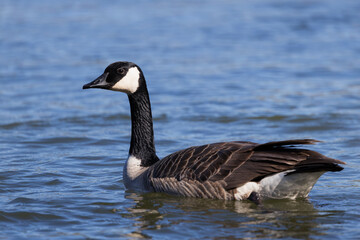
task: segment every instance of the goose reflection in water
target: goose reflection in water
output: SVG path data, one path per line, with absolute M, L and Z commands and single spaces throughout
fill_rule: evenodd
M 249 201 L 230 201 L 190 198 L 180 198 L 162 193 L 150 193 L 140 194 L 132 192 L 128 192 L 125 197 L 134 201 L 133 207 L 127 209 L 128 213 L 123 213 L 121 217 L 131 218 L 134 220 L 133 231 L 126 236 L 141 238 L 145 238 L 156 235 L 160 237 L 168 234 L 175 233 L 194 238 L 217 237 L 216 232 L 220 233 L 222 237 L 234 238 L 247 237 L 245 236 L 240 236 L 236 233 L 246 231 L 251 236 L 256 236 L 257 238 L 286 237 L 303 238 L 305 239 L 321 235 L 325 227 L 322 221 L 325 216 L 329 217 L 336 223 L 341 212 L 318 211 L 312 202 L 306 199 L 287 200 L 289 199 L 277 200 L 270 199 L 265 201 L 260 207 Z M 205 226 L 218 226 L 209 231 Z M 188 229 L 183 233 L 182 229 Z M 178 211 L 179 215 L 173 214 Z

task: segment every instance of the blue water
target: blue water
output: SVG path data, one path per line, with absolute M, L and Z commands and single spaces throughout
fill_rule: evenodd
M 360 177 L 359 173 L 360 113 L 360 1 L 278 1 L 274 0 L 238 1 L 164 1 L 109 1 L 91 0 L 85 1 L 1 0 L 0 8 L 0 239 L 228 239 L 358 239 L 360 232 Z M 99 76 L 108 64 L 120 60 L 134 61 L 142 68 L 146 77 L 152 103 L 157 151 L 161 157 L 185 147 L 218 141 L 243 140 L 258 142 L 300 138 L 315 138 L 324 142 L 309 148 L 348 163 L 342 172 L 325 174 L 315 186 L 308 199 L 293 201 L 266 201 L 261 208 L 252 203 L 184 198 L 152 193 L 143 194 L 126 191 L 122 179 L 122 168 L 128 152 L 130 135 L 130 122 L 128 101 L 125 94 L 99 90 L 83 91 L 81 86 Z

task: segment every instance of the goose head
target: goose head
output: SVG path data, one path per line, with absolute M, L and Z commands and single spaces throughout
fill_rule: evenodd
M 143 74 L 140 68 L 136 64 L 129 62 L 116 62 L 109 65 L 105 70 L 103 74 L 93 81 L 83 86 L 83 89 L 96 88 L 100 88 L 110 90 L 123 92 L 128 94 L 132 94 L 136 92 L 141 86 L 145 84 Z

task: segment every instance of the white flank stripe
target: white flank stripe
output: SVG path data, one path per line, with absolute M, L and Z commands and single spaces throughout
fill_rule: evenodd
M 237 188 L 235 193 L 234 196 L 236 200 L 244 200 L 248 198 L 252 192 L 258 192 L 259 188 L 259 184 L 255 182 L 248 182 L 242 186 Z

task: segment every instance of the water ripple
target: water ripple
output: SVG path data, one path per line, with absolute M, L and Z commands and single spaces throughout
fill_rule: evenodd
M 50 214 L 43 214 L 35 212 L 19 211 L 12 212 L 8 212 L 0 211 L 0 215 L 1 221 L 17 222 L 28 221 L 47 221 L 60 220 L 64 219 L 64 218 L 58 215 Z
M 300 1 L 257 0 L 251 1 L 166 1 L 162 0 L 125 2 L 119 1 L 45 1 L 5 0 L 0 3 L 0 31 L 7 34 L 0 34 L 0 207 L 0 239 L 132 239 L 143 238 L 166 239 L 269 239 L 358 239 L 359 200 L 360 83 L 360 47 L 360 6 L 358 1 Z M 107 64 L 120 60 L 131 60 L 141 66 L 146 77 L 152 103 L 157 151 L 160 157 L 183 148 L 206 143 L 233 140 L 260 142 L 297 138 L 315 138 L 325 142 L 308 147 L 348 163 L 342 173 L 327 173 L 318 181 L 307 200 L 287 201 L 265 201 L 261 207 L 248 202 L 239 202 L 181 198 L 157 193 L 136 193 L 124 190 L 122 168 L 128 155 L 131 129 L 130 111 L 126 95 L 116 92 L 96 90 L 82 90 L 83 85 L 99 76 Z

